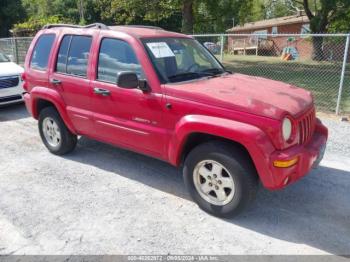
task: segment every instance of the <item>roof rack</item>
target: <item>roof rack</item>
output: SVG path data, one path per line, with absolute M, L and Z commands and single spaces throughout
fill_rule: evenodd
M 86 28 L 90 28 L 105 29 L 109 29 L 109 27 L 104 24 L 100 23 L 93 23 L 95 24 L 91 24 L 84 26 L 68 24 L 48 24 L 42 27 L 44 28 L 41 29 L 47 29 L 60 27 L 77 28 L 81 28 L 79 29 Z
M 153 29 L 160 30 L 164 30 L 163 28 L 156 26 L 139 25 L 138 25 L 119 25 L 115 27 L 129 27 L 138 28 Z

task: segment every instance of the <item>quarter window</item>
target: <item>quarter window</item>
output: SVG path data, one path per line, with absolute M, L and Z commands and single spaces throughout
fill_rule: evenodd
M 143 73 L 140 65 L 133 50 L 130 45 L 126 42 L 121 40 L 116 39 L 104 38 L 102 41 L 99 54 L 98 68 L 98 72 L 97 79 L 103 81 L 109 82 L 116 83 L 117 79 L 117 74 L 122 71 L 135 72 L 139 78 L 143 78 Z
M 66 35 L 63 39 L 59 50 L 57 59 L 56 70 L 58 72 L 69 74 L 77 76 L 86 77 L 87 75 L 87 68 L 92 39 L 88 36 L 78 36 Z
M 49 57 L 55 37 L 55 36 L 56 35 L 52 34 L 41 35 L 37 42 L 33 51 L 32 57 L 31 60 L 30 67 L 37 70 L 45 71 L 47 68 Z

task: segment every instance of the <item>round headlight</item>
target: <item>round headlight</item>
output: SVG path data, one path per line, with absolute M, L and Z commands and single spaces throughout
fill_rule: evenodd
M 290 119 L 289 118 L 285 118 L 283 121 L 282 128 L 282 134 L 285 141 L 287 141 L 291 138 L 292 132 L 292 123 Z

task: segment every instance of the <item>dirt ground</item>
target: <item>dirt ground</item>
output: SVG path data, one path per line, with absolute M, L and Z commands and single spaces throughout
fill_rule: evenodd
M 200 210 L 190 199 L 184 187 L 180 172 L 166 163 L 84 138 L 80 139 L 77 149 L 70 155 L 63 157 L 54 156 L 47 151 L 39 138 L 36 121 L 29 117 L 23 105 L 0 108 L 0 254 L 216 254 L 335 254 L 350 255 L 350 161 L 348 132 L 349 128 L 342 123 L 327 119 L 325 123 L 331 127 L 330 147 L 320 167 L 302 180 L 280 192 L 270 192 L 261 188 L 252 207 L 238 218 L 224 220 L 213 217 Z

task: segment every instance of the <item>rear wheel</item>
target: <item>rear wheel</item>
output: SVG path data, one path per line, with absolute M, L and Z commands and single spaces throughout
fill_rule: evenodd
M 258 181 L 258 177 L 255 170 L 249 158 L 242 150 L 238 150 L 229 144 L 221 142 L 210 142 L 198 146 L 190 152 L 185 161 L 183 173 L 186 186 L 191 196 L 200 208 L 218 217 L 233 217 L 243 211 L 251 202 L 254 198 L 257 190 Z
M 59 114 L 54 107 L 47 107 L 40 112 L 38 126 L 39 124 L 39 132 L 42 140 L 45 145 L 50 152 L 57 155 L 63 155 L 73 151 L 77 143 L 77 136 L 71 133 L 65 125 Z

